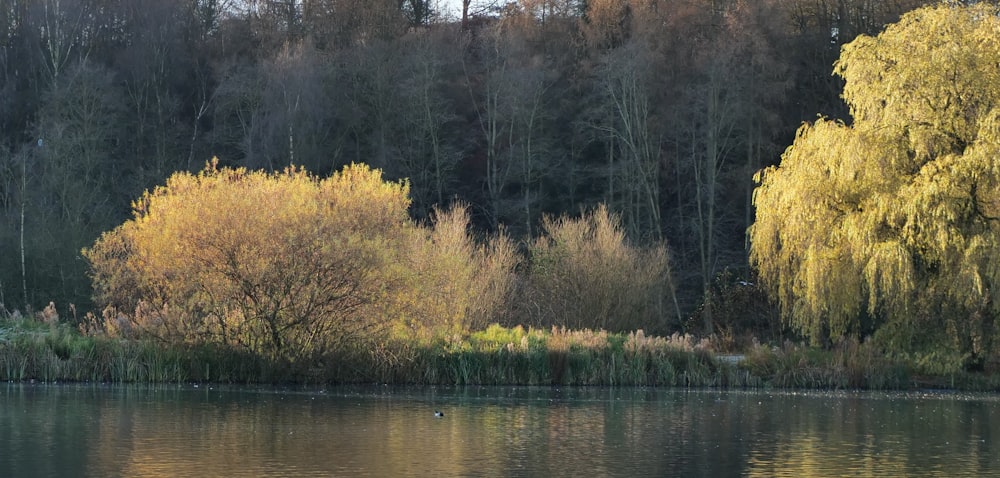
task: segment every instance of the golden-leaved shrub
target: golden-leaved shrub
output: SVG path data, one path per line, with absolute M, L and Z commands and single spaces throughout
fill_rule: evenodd
M 408 184 L 382 181 L 381 172 L 362 165 L 351 165 L 323 180 L 295 167 L 274 174 L 238 169 L 218 168 L 214 162 L 198 174 L 178 173 L 133 204 L 134 218 L 106 233 L 83 254 L 90 261 L 97 304 L 111 308 L 118 334 L 158 338 L 172 342 L 215 343 L 244 348 L 270 358 L 292 361 L 320 356 L 386 326 L 390 317 L 379 315 L 380 305 L 408 293 L 399 289 L 410 284 L 398 268 L 423 233 L 408 217 Z
M 666 304 L 671 291 L 669 260 L 665 244 L 655 244 L 645 247 L 629 244 L 619 218 L 602 205 L 579 218 L 561 217 L 547 217 L 543 222 L 543 235 L 530 246 L 531 257 L 529 271 L 522 285 L 523 295 L 516 305 L 521 322 L 539 326 L 597 329 L 615 332 L 649 329 L 665 328 Z

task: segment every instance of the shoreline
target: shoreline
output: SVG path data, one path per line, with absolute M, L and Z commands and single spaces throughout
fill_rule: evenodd
M 962 371 L 946 374 L 931 374 L 918 371 L 914 365 L 885 356 L 868 344 L 847 343 L 827 350 L 786 343 L 783 347 L 758 345 L 741 353 L 715 353 L 689 336 L 647 337 L 640 331 L 628 334 L 587 331 L 509 329 L 497 326 L 465 336 L 421 342 L 397 339 L 387 343 L 381 355 L 349 349 L 305 365 L 284 363 L 226 347 L 209 345 L 167 345 L 144 341 L 83 335 L 66 324 L 31 323 L 0 327 L 0 381 L 54 383 L 173 383 L 308 386 L 341 385 L 438 386 L 550 386 L 645 387 L 748 390 L 840 390 L 901 391 L 938 390 L 972 392 L 1000 392 L 1000 374 Z

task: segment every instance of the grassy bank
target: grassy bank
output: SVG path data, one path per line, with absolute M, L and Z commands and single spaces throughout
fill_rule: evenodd
M 915 373 L 915 366 L 888 358 L 868 345 L 849 342 L 828 351 L 791 344 L 778 347 L 756 345 L 737 357 L 716 356 L 709 341 L 697 341 L 689 336 L 647 337 L 641 331 L 622 335 L 598 331 L 532 330 L 494 326 L 473 334 L 422 340 L 395 339 L 377 348 L 332 355 L 306 366 L 277 362 L 229 348 L 202 346 L 168 346 L 149 341 L 126 340 L 83 335 L 66 323 L 46 323 L 32 319 L 0 319 L 0 381 L 28 381 L 287 383 L 319 384 L 323 383 L 474 384 L 717 387 L 745 388 L 902 389 L 937 387 L 1000 392 L 1000 376 L 968 373 L 931 376 Z

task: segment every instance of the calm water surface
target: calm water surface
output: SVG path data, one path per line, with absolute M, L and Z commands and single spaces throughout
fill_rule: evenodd
M 544 476 L 1000 476 L 1000 411 L 999 396 L 934 393 L 887 394 L 693 391 L 649 389 L 463 388 L 335 388 L 309 391 L 180 385 L 150 387 L 82 385 L 0 384 L 0 476 L 184 477 L 275 476 Z M 444 418 L 435 418 L 434 410 L 444 411 Z

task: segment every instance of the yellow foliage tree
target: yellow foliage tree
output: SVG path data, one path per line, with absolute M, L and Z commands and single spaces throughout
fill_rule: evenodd
M 844 47 L 834 71 L 846 81 L 843 96 L 852 110 L 853 124 L 821 119 L 800 129 L 792 146 L 784 153 L 780 166 L 766 169 L 758 175 L 759 186 L 755 192 L 756 221 L 749 231 L 752 243 L 751 258 L 765 284 L 779 300 L 786 320 L 815 339 L 871 332 L 893 350 L 904 351 L 942 347 L 970 365 L 991 352 L 1000 304 L 1000 161 L 1000 21 L 998 7 L 984 3 L 968 6 L 952 3 L 919 9 L 907 14 L 876 37 L 862 36 Z
M 134 218 L 104 235 L 84 255 L 90 261 L 97 302 L 115 308 L 119 331 L 172 341 L 209 342 L 241 347 L 272 358 L 291 361 L 322 355 L 371 330 L 386 325 L 382 317 L 372 316 L 369 306 L 396 292 L 391 268 L 408 245 L 416 228 L 408 218 L 408 184 L 383 182 L 380 171 L 354 164 L 326 179 L 317 178 L 296 167 L 274 174 L 236 169 L 218 169 L 214 162 L 199 174 L 178 173 L 133 204 Z

